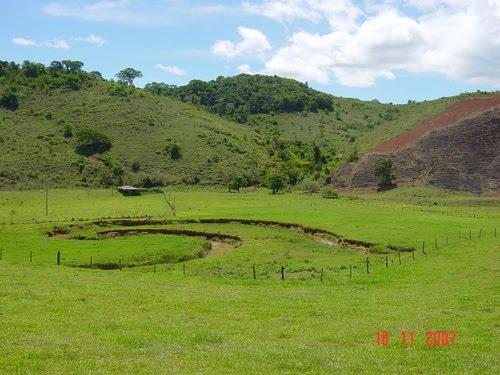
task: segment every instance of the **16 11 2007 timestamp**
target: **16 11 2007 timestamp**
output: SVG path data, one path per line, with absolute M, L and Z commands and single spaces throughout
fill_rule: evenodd
M 417 341 L 422 342 L 429 347 L 438 347 L 455 346 L 457 335 L 456 331 L 429 331 L 425 332 L 425 336 L 422 338 L 416 336 L 414 331 L 404 331 L 400 333 L 399 341 L 402 346 L 414 346 Z M 388 331 L 378 331 L 375 333 L 376 337 L 376 344 L 379 346 L 389 346 L 391 341 L 390 332 Z

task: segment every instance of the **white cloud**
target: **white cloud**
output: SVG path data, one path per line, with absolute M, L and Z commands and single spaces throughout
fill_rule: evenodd
M 264 0 L 258 4 L 247 1 L 242 3 L 244 9 L 248 12 L 258 14 L 282 22 L 290 22 L 296 19 L 301 19 L 316 23 L 325 20 L 333 30 L 346 31 L 356 29 L 356 19 L 364 13 L 349 0 Z
M 17 37 L 19 38 L 13 38 L 12 41 L 15 44 L 23 46 L 37 46 L 37 43 L 33 40 L 31 40 L 23 38 Z
M 56 39 L 51 41 L 45 42 L 42 43 L 42 46 L 44 46 L 56 49 L 68 49 L 70 48 L 69 44 L 65 41 Z
M 156 63 L 155 68 L 165 72 L 179 76 L 183 76 L 186 75 L 186 72 L 182 69 L 176 66 L 166 66 L 162 64 L 157 64 Z
M 249 12 L 261 15 L 280 21 L 280 22 L 291 21 L 295 19 L 304 19 L 313 22 L 317 22 L 323 17 L 316 11 L 308 7 L 306 1 L 298 0 L 265 0 L 260 4 L 254 4 L 248 1 L 244 1 L 242 4 L 244 9 Z
M 50 40 L 52 41 L 36 42 L 36 41 L 23 38 L 13 38 L 12 43 L 23 46 L 43 47 L 47 47 L 57 49 L 69 49 L 70 47 L 68 43 L 66 41 L 58 39 Z
M 102 37 L 91 34 L 90 36 L 86 37 L 80 37 L 72 38 L 72 40 L 79 42 L 83 42 L 87 43 L 94 44 L 101 46 L 105 44 L 106 44 L 106 42 Z
M 256 73 L 252 71 L 251 67 L 247 64 L 241 64 L 243 65 L 239 65 L 237 68 L 240 73 L 249 74 L 254 74 Z
M 214 55 L 222 58 L 229 59 L 245 55 L 253 55 L 262 56 L 266 51 L 271 50 L 271 46 L 266 36 L 261 31 L 254 29 L 243 27 L 238 27 L 238 32 L 240 35 L 242 40 L 236 44 L 228 40 L 218 41 L 212 46 L 211 51 Z
M 365 87 L 375 85 L 377 78 L 394 79 L 397 69 L 415 73 L 436 73 L 459 82 L 500 86 L 500 1 L 496 0 L 427 0 L 423 1 L 407 0 L 406 5 L 418 8 L 418 16 L 403 15 L 395 6 L 396 1 L 370 1 L 369 11 L 374 13 L 360 15 L 359 10 L 348 1 L 266 0 L 256 5 L 247 1 L 242 4 L 246 10 L 281 21 L 291 20 L 298 18 L 315 22 L 326 19 L 331 27 L 331 33 L 317 34 L 302 30 L 294 32 L 283 47 L 277 49 L 271 57 L 265 61 L 264 73 L 285 76 L 300 80 L 326 84 L 334 81 L 346 86 Z M 237 54 L 236 45 L 226 41 L 219 45 L 222 54 Z M 337 24 L 332 14 L 350 13 L 346 23 Z
M 34 40 L 18 37 L 12 39 L 12 43 L 22 46 L 41 47 L 45 47 L 57 49 L 70 49 L 70 46 L 68 42 L 62 39 L 56 39 L 45 41 L 39 42 Z M 71 38 L 71 40 L 78 42 L 82 42 L 100 45 L 103 45 L 107 42 L 102 38 L 92 34 L 87 37 L 83 37 Z

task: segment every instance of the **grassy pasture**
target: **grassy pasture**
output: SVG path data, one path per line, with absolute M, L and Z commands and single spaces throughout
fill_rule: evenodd
M 500 217 L 498 198 L 449 195 L 435 190 L 408 189 L 374 196 L 364 195 L 332 200 L 296 193 L 273 196 L 261 190 L 232 194 L 221 191 L 170 191 L 176 202 L 176 219 L 217 218 L 247 218 L 298 223 L 330 230 L 346 237 L 379 243 L 416 247 L 415 260 L 410 253 L 403 253 L 401 266 L 395 253 L 389 255 L 389 268 L 385 268 L 385 256 L 329 246 L 291 229 L 238 224 L 175 223 L 164 227 L 238 235 L 243 240 L 233 251 L 218 258 L 203 258 L 185 262 L 186 276 L 181 263 L 159 264 L 155 274 L 151 265 L 111 271 L 65 267 L 86 260 L 97 250 L 112 259 L 142 256 L 145 251 L 152 257 L 175 250 L 180 257 L 201 247 L 202 238 L 164 235 L 142 235 L 96 241 L 50 238 L 43 234 L 54 228 L 107 217 L 174 218 L 160 195 L 125 197 L 103 190 L 49 190 L 49 214 L 45 216 L 45 191 L 0 192 L 0 352 L 0 373 L 84 373 L 187 373 L 306 373 L 317 374 L 344 373 L 498 373 L 499 330 L 498 277 L 500 233 L 494 236 Z M 457 331 L 455 346 L 426 347 L 426 331 Z M 376 346 L 376 331 L 390 331 L 389 347 Z M 404 347 L 401 343 L 401 331 L 415 331 L 415 345 Z M 62 266 L 55 266 L 55 252 L 62 251 Z M 280 266 L 286 266 L 286 281 L 280 281 Z M 370 274 L 366 274 L 365 259 L 370 258 Z M 252 264 L 257 268 L 257 281 L 252 278 Z M 349 278 L 349 264 L 354 265 L 353 278 Z M 33 262 L 29 263 L 29 252 L 33 252 Z M 421 254 L 424 241 L 427 255 Z M 320 273 L 323 267 L 324 279 L 321 284 Z

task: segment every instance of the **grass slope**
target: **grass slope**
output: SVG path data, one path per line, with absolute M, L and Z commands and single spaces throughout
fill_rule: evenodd
M 45 217 L 44 192 L 3 192 L 0 213 L 0 245 L 3 249 L 0 271 L 2 286 L 0 290 L 0 372 L 5 373 L 207 373 L 309 373 L 314 374 L 347 373 L 498 373 L 498 270 L 499 237 L 493 235 L 499 218 L 498 199 L 451 195 L 432 190 L 414 189 L 373 196 L 347 197 L 335 201 L 325 200 L 313 195 L 271 195 L 260 190 L 237 194 L 219 192 L 171 191 L 178 205 L 177 218 L 240 217 L 287 221 L 329 229 L 346 236 L 378 242 L 419 246 L 425 240 L 428 255 L 403 253 L 401 266 L 396 254 L 389 254 L 389 268 L 385 268 L 385 256 L 332 247 L 316 242 L 294 230 L 244 225 L 177 224 L 178 227 L 237 234 L 244 239 L 240 247 L 221 257 L 187 261 L 185 277 L 180 264 L 159 265 L 155 274 L 151 266 L 128 268 L 121 272 L 72 268 L 55 265 L 55 251 L 81 256 L 92 251 L 88 242 L 49 238 L 42 233 L 56 226 L 109 216 L 170 216 L 157 194 L 128 199 L 105 191 L 50 190 L 49 216 Z M 457 331 L 455 346 L 426 347 L 426 331 Z M 114 242 L 117 257 L 126 248 L 141 253 L 150 240 L 143 236 L 124 238 Z M 401 331 L 415 331 L 415 346 L 401 346 Z M 376 331 L 390 331 L 389 347 L 376 346 Z M 279 266 L 286 265 L 286 282 L 279 281 Z M 370 275 L 363 269 L 366 256 L 370 259 Z M 257 264 L 258 280 L 252 279 L 252 265 Z M 356 265 L 352 279 L 349 275 L 348 263 Z M 320 268 L 326 270 L 323 284 L 319 278 Z M 33 263 L 29 262 L 28 251 L 36 252 Z
M 112 162 L 121 165 L 126 171 L 125 182 L 138 183 L 146 176 L 170 184 L 199 182 L 205 184 L 221 183 L 243 169 L 250 175 L 257 174 L 257 167 L 265 156 L 263 149 L 254 142 L 259 137 L 246 127 L 224 120 L 205 111 L 169 98 L 153 96 L 137 91 L 132 96 L 122 97 L 109 95 L 107 83 L 100 83 L 94 86 L 76 91 L 54 91 L 48 94 L 37 92 L 30 98 L 21 99 L 19 111 L 0 110 L 0 132 L 2 145 L 0 153 L 0 182 L 3 188 L 21 187 L 25 188 L 45 186 L 92 185 L 99 184 L 103 171 L 109 170 L 98 157 L 85 158 L 75 153 L 76 137 L 68 138 L 63 137 L 65 126 L 69 124 L 75 134 L 81 128 L 91 128 L 103 132 L 110 138 L 112 145 L 110 153 Z M 173 160 L 164 149 L 168 142 L 174 142 L 181 147 L 181 160 Z M 139 172 L 132 171 L 132 165 L 137 160 L 139 167 Z

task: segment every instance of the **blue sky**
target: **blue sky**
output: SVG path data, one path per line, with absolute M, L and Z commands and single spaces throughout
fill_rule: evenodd
M 370 100 L 375 98 L 383 102 L 404 103 L 410 100 L 427 100 L 478 90 L 497 91 L 500 86 L 500 0 L 249 0 L 245 1 L 117 0 L 36 0 L 1 0 L 0 5 L 0 59 L 21 63 L 27 60 L 49 64 L 54 60 L 78 60 L 85 63 L 84 70 L 99 70 L 108 80 L 123 68 L 132 67 L 143 72 L 143 78 L 135 82 L 138 87 L 153 81 L 181 85 L 193 79 L 211 80 L 221 75 L 230 76 L 242 72 L 278 75 L 308 82 L 311 87 L 336 95 Z

